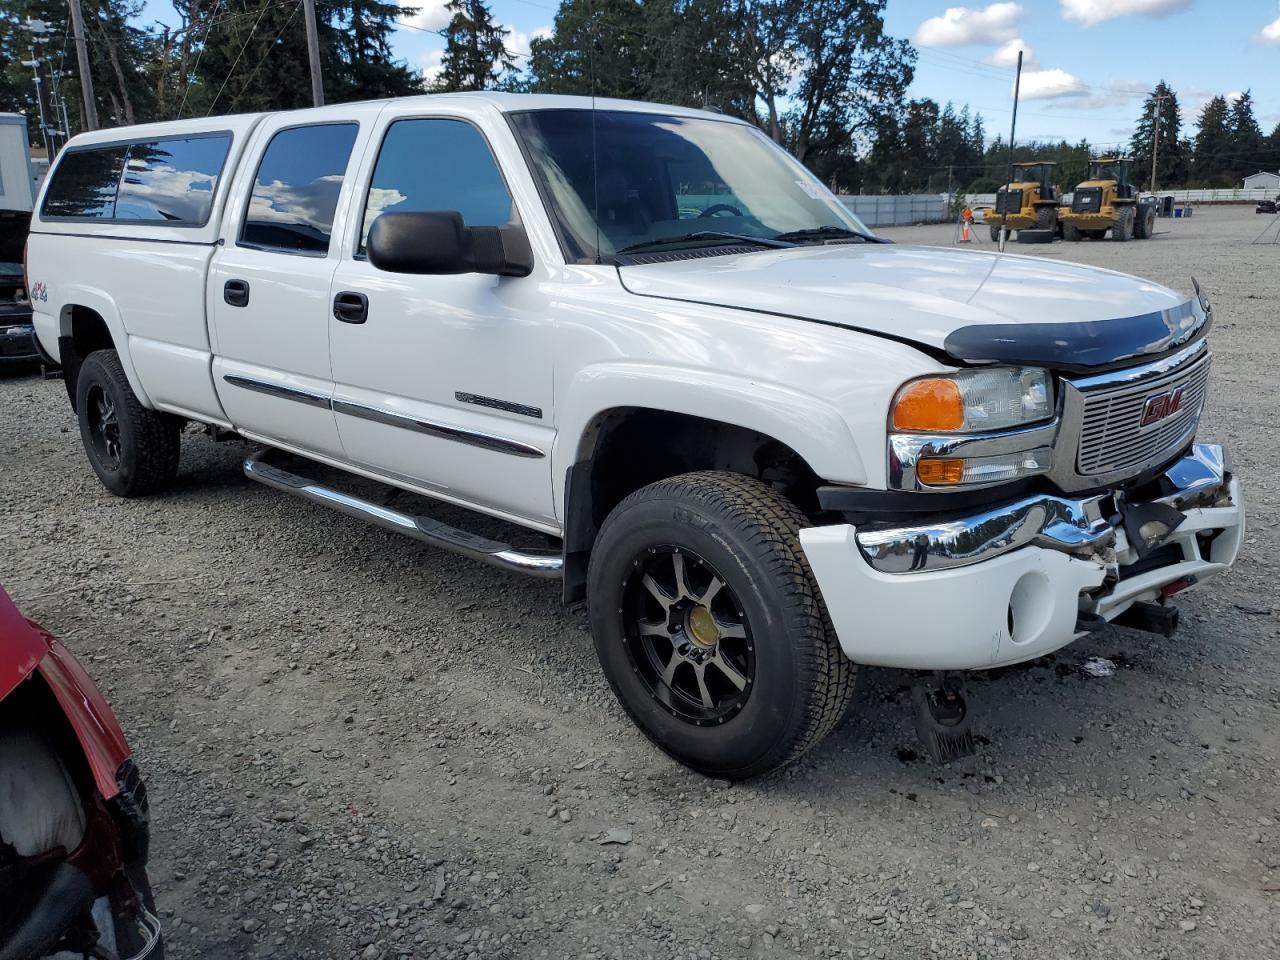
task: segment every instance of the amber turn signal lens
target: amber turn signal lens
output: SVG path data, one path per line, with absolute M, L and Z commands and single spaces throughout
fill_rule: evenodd
M 964 477 L 965 461 L 961 459 L 921 459 L 917 465 L 917 476 L 921 483 L 932 485 L 952 485 L 961 483 Z
M 965 425 L 965 408 L 958 385 L 952 380 L 944 378 L 929 378 L 910 383 L 900 392 L 894 406 L 892 421 L 895 429 L 915 431 L 957 431 Z

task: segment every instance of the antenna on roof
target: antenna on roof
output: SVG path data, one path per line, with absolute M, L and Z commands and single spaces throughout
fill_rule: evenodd
M 601 263 L 600 228 L 598 161 L 598 142 L 596 116 L 596 76 L 594 51 L 596 43 L 596 14 L 594 0 L 588 0 L 590 20 L 592 25 L 591 33 L 588 38 L 589 46 L 588 50 L 590 81 L 591 109 L 591 123 L 592 139 L 591 143 L 592 161 L 593 215 L 596 237 L 596 264 Z

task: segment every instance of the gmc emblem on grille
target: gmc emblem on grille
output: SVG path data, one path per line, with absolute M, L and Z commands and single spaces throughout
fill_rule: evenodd
M 1146 402 L 1141 419 L 1140 426 L 1145 427 L 1168 418 L 1178 412 L 1182 406 L 1184 394 L 1184 388 L 1180 387 L 1171 391 L 1151 397 Z

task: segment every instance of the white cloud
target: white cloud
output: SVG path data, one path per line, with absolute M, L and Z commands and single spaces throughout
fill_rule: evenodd
M 962 7 L 947 8 L 942 15 L 927 19 L 918 26 L 912 37 L 912 43 L 922 47 L 947 47 L 974 44 L 1000 44 L 1016 39 L 1017 24 L 1023 9 L 1020 4 L 1011 2 L 998 2 L 981 9 Z
M 531 34 L 511 28 L 506 40 L 507 50 L 513 54 L 517 61 L 517 66 L 524 67 L 524 61 L 531 55 L 531 43 L 535 39 L 552 37 L 553 29 L 549 26 L 544 26 L 535 29 Z
M 1060 0 L 1063 18 L 1079 21 L 1083 27 L 1090 27 L 1119 17 L 1133 15 L 1160 18 L 1189 8 L 1195 0 Z
M 447 0 L 398 0 L 398 6 L 403 9 L 407 8 L 412 9 L 417 7 L 417 12 L 411 15 L 402 14 L 399 18 L 400 22 L 412 28 L 428 31 L 437 31 L 443 29 L 452 17 L 446 7 Z
M 1114 110 L 1134 101 L 1144 99 L 1146 95 L 1143 91 L 1148 91 L 1154 88 L 1154 83 L 1131 81 L 1105 80 L 1100 89 L 1087 96 L 1080 96 L 1063 105 L 1071 110 L 1086 109 L 1109 109 Z M 1058 109 L 1058 105 L 1050 104 L 1045 109 Z
M 420 53 L 416 59 L 417 65 L 422 73 L 424 86 L 430 88 L 435 82 L 443 70 L 443 49 L 432 49 Z
M 276 180 L 268 184 L 257 181 L 250 202 L 248 219 L 252 221 L 311 226 L 327 231 L 332 228 L 332 220 L 343 178 L 340 174 L 318 178 L 307 184 L 291 184 Z
M 1013 69 L 1017 67 L 1018 54 L 1021 50 L 1023 54 L 1024 66 L 1030 66 L 1035 64 L 1033 49 L 1021 38 L 1015 36 L 994 50 L 987 56 L 983 58 L 983 62 L 994 66 Z
M 1021 79 L 1021 97 L 1028 100 L 1041 99 L 1048 99 L 1083 96 L 1089 93 L 1089 87 L 1083 80 L 1061 69 L 1046 69 L 1024 70 Z
M 1262 29 L 1259 35 L 1259 39 L 1266 43 L 1276 44 L 1280 44 L 1280 15 L 1276 19 Z

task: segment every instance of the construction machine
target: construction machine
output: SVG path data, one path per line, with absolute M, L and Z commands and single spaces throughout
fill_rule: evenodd
M 1088 178 L 1076 187 L 1069 207 L 1064 206 L 1059 212 L 1064 240 L 1076 241 L 1083 238 L 1101 239 L 1110 231 L 1112 240 L 1122 242 L 1131 238 L 1148 239 L 1153 232 L 1157 203 L 1140 199 L 1138 188 L 1131 180 L 1134 162 L 1131 158 L 1109 157 L 1090 161 Z
M 1001 225 L 1006 224 L 1010 232 L 1022 230 L 1038 230 L 1057 231 L 1060 196 L 1051 179 L 1056 163 L 1047 161 L 1034 161 L 1014 164 L 1014 180 L 997 191 L 995 206 L 982 209 L 983 218 L 989 225 L 991 239 L 998 242 Z

